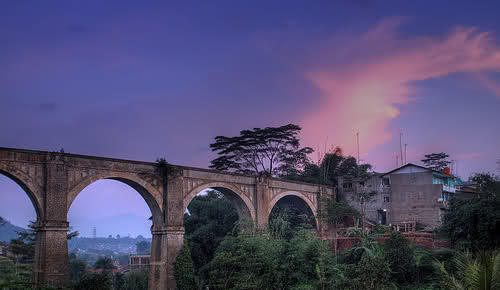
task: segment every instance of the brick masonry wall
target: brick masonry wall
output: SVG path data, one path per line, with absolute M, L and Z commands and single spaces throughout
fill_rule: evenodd
M 413 244 L 424 247 L 426 249 L 445 248 L 449 247 L 449 242 L 446 240 L 441 240 L 436 238 L 433 234 L 429 233 L 403 233 L 404 236 Z M 362 240 L 358 237 L 340 237 L 331 240 L 331 248 L 334 253 L 349 249 L 357 245 Z M 385 234 L 384 236 L 380 236 L 376 238 L 377 242 L 383 245 L 388 238 L 389 238 L 389 234 Z

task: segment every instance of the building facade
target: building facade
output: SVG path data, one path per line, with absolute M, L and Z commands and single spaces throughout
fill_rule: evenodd
M 150 266 L 151 259 L 151 255 L 130 255 L 129 260 L 129 269 L 130 271 L 134 271 L 146 269 Z
M 341 196 L 364 215 L 367 220 L 373 223 L 389 225 L 410 224 L 418 225 L 426 230 L 432 230 L 441 224 L 444 213 L 447 209 L 450 198 L 455 195 L 461 180 L 450 174 L 449 168 L 441 172 L 421 166 L 409 163 L 384 174 L 373 173 L 368 180 L 358 181 L 346 178 L 339 178 L 339 191 Z M 362 196 L 370 197 L 364 200 Z

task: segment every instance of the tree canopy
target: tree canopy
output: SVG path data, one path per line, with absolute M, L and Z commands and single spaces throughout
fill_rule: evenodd
M 300 141 L 298 137 L 301 129 L 298 125 L 289 124 L 283 126 L 277 127 L 255 128 L 251 130 L 244 130 L 240 131 L 240 135 L 232 137 L 220 136 L 215 137 L 215 142 L 209 145 L 213 152 L 217 152 L 219 157 L 211 161 L 210 168 L 225 171 L 230 171 L 240 173 L 257 175 L 258 174 L 266 174 L 270 176 L 274 176 L 291 174 L 306 165 L 308 161 L 308 155 L 314 151 L 309 147 L 300 147 Z
M 444 217 L 443 223 L 440 230 L 448 236 L 454 246 L 460 248 L 468 248 L 473 250 L 490 249 L 500 246 L 500 181 L 495 180 L 490 174 L 481 173 L 473 175 L 470 180 L 477 183 L 479 194 L 470 199 L 465 200 L 453 199 L 450 202 L 450 206 Z
M 373 167 L 369 164 L 358 164 L 357 160 L 352 156 L 345 156 L 342 149 L 337 146 L 332 151 L 325 154 L 319 163 L 320 165 L 309 162 L 303 167 L 303 170 L 298 170 L 289 174 L 281 176 L 287 179 L 320 184 L 334 185 L 334 186 L 338 185 L 338 177 L 342 176 L 350 178 L 356 178 L 362 180 L 369 178 L 369 170 Z
M 421 160 L 425 165 L 427 167 L 434 170 L 441 171 L 451 163 L 452 162 L 447 159 L 451 156 L 443 152 L 439 152 L 441 153 L 434 153 L 428 154 L 423 157 L 425 158 Z
M 94 266 L 95 269 L 111 270 L 115 268 L 115 267 L 111 258 L 107 257 L 100 257 L 96 262 Z
M 147 255 L 151 253 L 151 243 L 147 241 L 140 241 L 136 243 L 136 250 L 137 254 L 142 255 Z
M 190 203 L 188 207 L 189 214 L 185 214 L 184 219 L 185 231 L 185 235 L 192 253 L 193 261 L 196 272 L 209 262 L 213 257 L 217 248 L 226 235 L 232 231 L 239 218 L 237 212 L 230 201 L 224 195 L 217 191 L 211 190 L 205 195 L 196 196 Z

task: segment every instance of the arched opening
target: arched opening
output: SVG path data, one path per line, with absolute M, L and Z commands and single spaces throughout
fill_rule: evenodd
M 219 184 L 212 184 L 196 188 L 188 195 L 185 201 L 185 211 L 184 218 L 185 238 L 190 249 L 195 273 L 201 281 L 205 281 L 207 277 L 204 270 L 209 263 L 214 257 L 217 248 L 227 235 L 232 235 L 239 221 L 250 222 L 254 215 L 252 213 L 253 207 L 249 208 L 247 205 L 248 200 L 243 197 L 229 186 L 223 186 Z
M 286 220 L 287 224 L 287 228 L 283 234 L 287 237 L 292 236 L 296 231 L 304 229 L 317 230 L 317 221 L 313 210 L 309 204 L 298 194 L 278 196 L 271 204 L 272 207 L 268 218 L 268 222 L 271 227 L 276 219 Z
M 0 267 L 0 284 L 8 287 L 15 285 L 22 288 L 31 288 L 32 284 L 32 269 L 35 258 L 36 236 L 33 228 L 35 222 L 39 219 L 40 208 L 37 200 L 31 188 L 17 177 L 4 171 L 0 171 Z
M 195 188 L 185 197 L 184 202 L 184 211 L 187 210 L 190 203 L 195 197 L 208 190 L 215 190 L 220 193 L 231 202 L 234 207 L 237 211 L 240 218 L 246 218 L 251 220 L 255 220 L 255 210 L 253 205 L 247 195 L 237 188 L 228 184 L 216 182 L 202 185 Z
M 151 256 L 151 249 L 152 243 L 151 228 L 153 223 L 161 219 L 160 208 L 155 198 L 146 188 L 135 181 L 121 177 L 108 177 L 101 179 L 84 181 L 77 189 L 84 187 L 80 192 L 70 192 L 69 202 L 68 220 L 71 229 L 80 233 L 78 237 L 71 239 L 68 243 L 71 279 L 73 284 L 83 283 L 81 277 L 91 277 L 102 272 L 108 273 L 114 288 L 137 289 L 147 289 Z

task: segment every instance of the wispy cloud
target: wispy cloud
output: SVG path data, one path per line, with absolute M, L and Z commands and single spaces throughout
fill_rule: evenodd
M 356 38 L 343 42 L 344 49 L 329 53 L 325 62 L 328 66 L 306 72 L 305 77 L 323 92 L 324 101 L 321 107 L 305 116 L 301 123 L 304 128 L 304 138 L 309 145 L 316 146 L 324 142 L 325 134 L 333 143 L 342 145 L 348 150 L 354 147 L 355 133 L 358 129 L 362 136 L 365 149 L 370 149 L 391 139 L 391 134 L 388 130 L 389 123 L 400 115 L 400 106 L 413 102 L 418 88 L 415 82 L 443 77 L 456 73 L 477 73 L 486 74 L 493 71 L 500 71 L 500 47 L 495 43 L 492 33 L 482 31 L 473 27 L 457 27 L 444 37 L 410 37 L 402 38 L 397 34 L 403 18 L 394 18 L 382 22 L 373 29 Z M 480 84 L 499 94 L 500 85 L 486 78 Z M 353 59 L 351 63 L 346 63 L 345 59 Z

